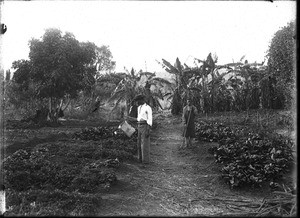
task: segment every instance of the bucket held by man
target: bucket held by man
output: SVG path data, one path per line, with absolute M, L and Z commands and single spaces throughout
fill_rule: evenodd
M 129 137 L 131 137 L 135 131 L 136 131 L 134 127 L 132 127 L 126 120 L 124 121 L 119 125 L 119 129 L 120 129 Z

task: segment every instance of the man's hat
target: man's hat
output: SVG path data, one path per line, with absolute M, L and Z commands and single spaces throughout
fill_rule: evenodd
M 135 96 L 134 100 L 136 101 L 141 100 L 145 100 L 145 96 L 141 94 L 138 94 L 140 95 Z

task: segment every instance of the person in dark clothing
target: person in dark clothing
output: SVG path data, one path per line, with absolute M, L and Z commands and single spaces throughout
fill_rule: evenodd
M 192 104 L 191 99 L 187 99 L 187 104 L 183 109 L 182 119 L 183 123 L 183 136 L 185 139 L 184 144 L 179 147 L 181 148 L 186 148 L 192 146 L 192 138 L 195 138 L 195 117 L 198 113 L 197 108 L 193 105 Z
M 100 105 L 100 99 L 98 96 L 95 101 L 94 105 L 91 111 L 91 112 L 95 112 L 99 109 Z

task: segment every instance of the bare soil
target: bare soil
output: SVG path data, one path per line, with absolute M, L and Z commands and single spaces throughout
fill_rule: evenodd
M 151 163 L 147 165 L 136 163 L 124 163 L 118 171 L 118 184 L 112 187 L 110 191 L 103 196 L 103 208 L 100 216 L 116 216 L 120 215 L 137 216 L 190 216 L 199 215 L 204 216 L 232 214 L 238 212 L 243 212 L 243 208 L 238 208 L 234 207 L 233 201 L 262 202 L 263 197 L 267 196 L 267 191 L 246 189 L 237 191 L 228 189 L 230 187 L 221 180 L 219 171 L 220 166 L 216 164 L 213 155 L 208 153 L 208 148 L 216 145 L 216 143 L 211 143 L 195 141 L 192 148 L 181 150 L 179 148 L 183 141 L 181 134 L 182 130 L 180 118 L 169 116 L 160 120 L 159 128 L 151 133 Z M 227 201 L 230 197 L 231 201 Z

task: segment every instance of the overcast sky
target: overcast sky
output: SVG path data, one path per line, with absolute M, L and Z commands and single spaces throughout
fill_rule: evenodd
M 40 38 L 47 28 L 53 27 L 73 33 L 77 40 L 94 42 L 97 46 L 108 45 L 116 62 L 116 72 L 124 71 L 123 68 L 155 72 L 163 71 L 162 67 L 155 62 L 163 58 L 173 64 L 177 56 L 182 63 L 192 64 L 193 58 L 205 59 L 209 52 L 217 55 L 219 64 L 237 61 L 244 55 L 249 62 L 262 62 L 266 54 L 270 41 L 277 30 L 284 26 L 296 17 L 296 1 L 276 1 L 272 3 L 265 1 L 151 1 L 32 1 L 3 1 L 1 5 L 2 23 L 7 24 L 7 31 L 3 37 L 2 58 L 5 71 L 10 68 L 13 61 L 21 59 L 28 59 L 29 50 L 28 41 L 32 38 Z

